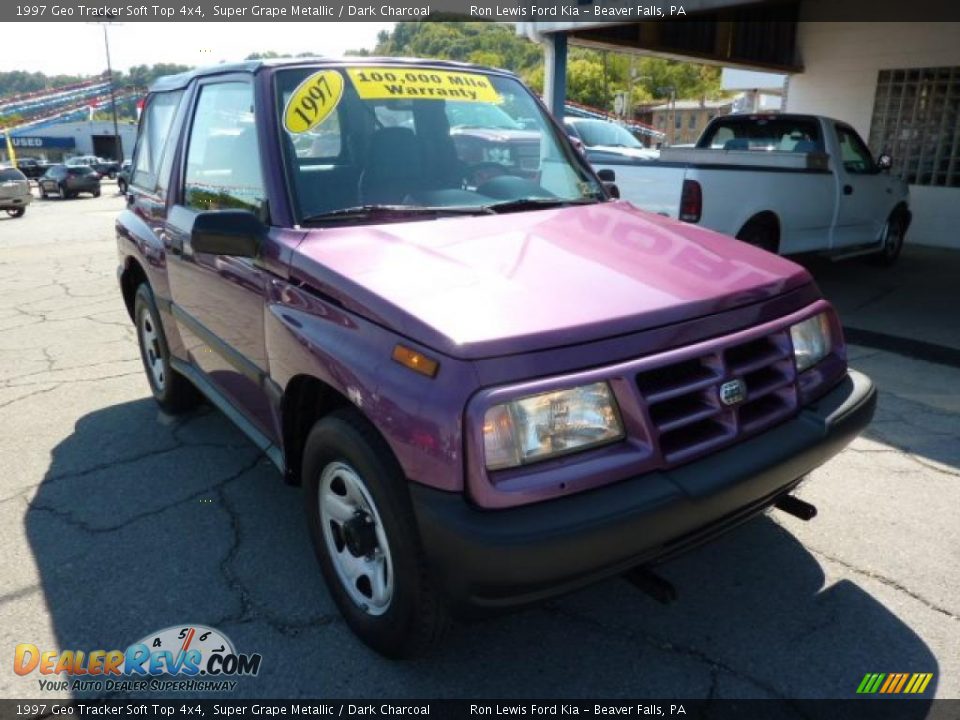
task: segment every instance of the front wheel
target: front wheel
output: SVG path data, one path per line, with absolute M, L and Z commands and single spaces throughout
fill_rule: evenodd
M 61 200 L 65 200 L 69 198 L 70 194 L 63 185 L 59 185 L 59 196 Z
M 25 215 L 25 208 L 20 207 L 18 208 L 10 208 L 6 210 L 8 215 L 13 218 L 19 218 Z
M 446 608 L 431 583 L 420 543 L 404 475 L 389 447 L 372 426 L 353 409 L 336 412 L 318 422 L 310 432 L 304 449 L 303 474 L 305 508 L 312 540 L 328 589 L 349 627 L 364 642 L 378 652 L 390 658 L 411 657 L 426 650 L 441 638 L 449 624 Z
M 880 251 L 869 256 L 869 261 L 876 265 L 888 267 L 896 263 L 902 251 L 905 238 L 905 224 L 902 218 L 892 217 L 886 223 L 883 233 L 883 240 Z
M 200 398 L 197 390 L 187 379 L 172 368 L 169 350 L 151 289 L 147 283 L 141 283 L 136 292 L 134 314 L 138 338 L 143 364 L 152 393 L 161 408 L 172 414 L 184 413 L 196 406 Z

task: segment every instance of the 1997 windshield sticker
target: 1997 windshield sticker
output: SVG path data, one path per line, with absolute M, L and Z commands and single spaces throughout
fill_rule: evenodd
M 342 98 L 344 83 L 342 75 L 337 70 L 325 70 L 312 74 L 296 87 L 287 102 L 283 115 L 284 127 L 290 132 L 296 134 L 307 132 L 325 120 L 337 106 Z
M 360 98 L 367 100 L 390 99 L 449 99 L 478 102 L 499 103 L 503 100 L 488 77 L 482 74 L 418 68 L 395 67 L 373 67 L 349 68 L 347 72 Z

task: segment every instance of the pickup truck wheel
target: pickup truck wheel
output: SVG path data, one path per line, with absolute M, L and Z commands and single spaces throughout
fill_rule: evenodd
M 738 240 L 767 251 L 776 254 L 778 253 L 778 241 L 776 228 L 771 222 L 761 219 L 752 219 L 740 230 L 736 236 Z
M 198 404 L 200 397 L 198 392 L 190 382 L 171 367 L 169 351 L 156 305 L 149 284 L 141 283 L 136 292 L 134 315 L 142 360 L 152 393 L 161 408 L 172 414 L 178 414 L 191 409 Z
M 903 247 L 905 236 L 905 226 L 903 220 L 898 217 L 893 217 L 888 220 L 884 229 L 883 243 L 880 251 L 868 257 L 871 263 L 881 266 L 891 266 L 898 260 Z
M 25 213 L 25 208 L 21 207 L 19 208 L 11 208 L 6 210 L 8 215 L 13 218 L 17 218 L 22 217 Z
M 357 413 L 351 409 L 336 412 L 318 422 L 310 432 L 304 448 L 303 470 L 305 507 L 312 540 L 327 586 L 346 622 L 357 636 L 376 651 L 390 658 L 410 657 L 422 653 L 441 638 L 449 624 L 446 608 L 432 586 L 421 547 L 403 472 L 382 437 Z

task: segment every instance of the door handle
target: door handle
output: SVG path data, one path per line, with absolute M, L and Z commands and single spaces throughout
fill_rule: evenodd
M 848 184 L 846 184 L 843 188 L 843 194 L 846 195 L 852 195 L 854 190 L 852 186 Z

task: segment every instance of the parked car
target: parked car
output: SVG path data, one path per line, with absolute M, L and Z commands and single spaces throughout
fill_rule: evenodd
M 50 167 L 49 163 L 35 158 L 23 157 L 17 157 L 16 167 L 29 179 L 39 179 L 46 171 Z
M 126 159 L 121 165 L 119 172 L 117 174 L 117 180 L 118 192 L 121 194 L 126 194 L 132 172 L 132 162 Z
M 57 195 L 62 199 L 75 198 L 80 192 L 89 193 L 94 197 L 99 197 L 101 193 L 101 184 L 100 177 L 92 167 L 81 165 L 55 165 L 49 169 L 39 181 L 39 186 L 41 198 L 47 198 L 49 194 Z
M 876 161 L 853 127 L 840 121 L 818 116 L 785 114 L 781 115 L 729 115 L 714 119 L 706 127 L 695 149 L 663 149 L 659 161 L 633 166 L 607 161 L 594 164 L 598 168 L 615 169 L 621 194 L 640 208 L 716 230 L 767 250 L 785 255 L 809 252 L 824 252 L 839 256 L 870 254 L 881 264 L 892 264 L 899 257 L 911 219 L 907 183 L 886 173 L 892 160 L 884 154 Z
M 488 171 L 498 175 L 503 173 L 503 168 L 509 168 L 512 173 L 521 177 L 534 177 L 540 170 L 540 136 L 538 131 L 526 127 L 497 105 L 463 101 L 447 101 L 444 108 L 458 158 L 474 167 L 474 181 L 481 182 Z
M 21 217 L 25 214 L 26 208 L 32 200 L 32 194 L 30 188 L 29 181 L 22 171 L 16 168 L 8 167 L 0 167 L 0 209 L 5 210 L 8 215 L 15 218 Z
M 441 636 L 449 616 L 532 602 L 627 570 L 648 579 L 648 564 L 709 539 L 772 505 L 809 520 L 812 508 L 790 494 L 806 474 L 836 454 L 868 424 L 877 398 L 869 378 L 848 369 L 841 323 L 807 271 L 791 262 L 705 229 L 646 213 L 615 199 L 536 97 L 508 72 L 437 60 L 251 61 L 157 79 L 145 100 L 128 203 L 116 220 L 119 287 L 137 334 L 148 386 L 163 410 L 183 413 L 203 394 L 237 424 L 293 484 L 301 484 L 308 526 L 324 578 L 350 629 L 377 651 L 396 658 L 421 650 Z M 513 110 L 539 144 L 536 174 L 506 155 L 461 156 L 445 110 L 450 100 Z M 479 122 L 478 132 L 517 132 Z M 309 132 L 323 140 L 316 145 L 294 139 Z
M 106 159 L 95 156 L 77 156 L 66 160 L 66 166 L 85 166 L 93 168 L 101 178 L 106 176 L 111 179 L 115 179 L 120 169 L 120 164 L 116 161 Z
M 601 164 L 606 160 L 614 160 L 624 159 L 641 161 L 659 158 L 659 150 L 647 148 L 626 128 L 613 122 L 598 119 L 571 117 L 566 117 L 563 122 L 568 134 L 582 142 L 590 162 L 596 164 Z

